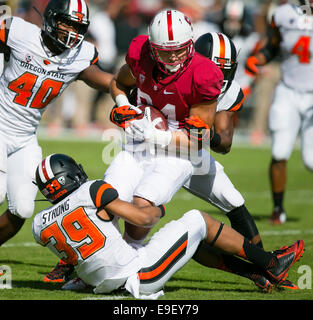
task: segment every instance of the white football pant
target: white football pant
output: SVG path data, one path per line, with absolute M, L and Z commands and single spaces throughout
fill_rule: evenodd
M 35 135 L 18 137 L 10 136 L 0 133 L 0 150 L 1 154 L 0 159 L 0 199 L 3 203 L 6 194 L 10 212 L 22 218 L 29 218 L 32 216 L 34 209 L 34 202 L 37 192 L 37 186 L 33 182 L 35 179 L 35 173 L 37 166 L 40 162 L 42 157 L 42 152 Z
M 184 184 L 184 188 L 191 193 L 220 209 L 224 212 L 227 213 L 238 207 L 242 206 L 244 203 L 244 199 L 238 190 L 234 186 L 226 174 L 225 174 L 223 166 L 218 162 L 211 156 L 210 159 L 210 165 L 209 170 L 207 174 L 201 175 L 195 175 L 189 180 Z
M 207 225 L 200 211 L 196 210 L 191 210 L 183 215 L 180 219 L 172 221 L 166 225 L 153 235 L 149 242 L 137 250 L 139 257 L 140 270 L 132 276 L 123 279 L 109 280 L 111 283 L 110 287 L 106 280 L 99 284 L 94 291 L 96 293 L 103 293 L 108 292 L 108 287 L 112 290 L 122 286 L 126 281 L 125 288 L 129 291 L 137 298 L 143 298 L 142 295 L 147 295 L 154 294 L 162 290 L 167 281 L 172 277 L 172 275 L 185 265 L 193 256 L 200 242 L 206 237 L 207 231 Z
M 290 158 L 298 133 L 300 133 L 301 139 L 301 146 L 303 163 L 309 170 L 313 170 L 313 93 L 299 92 L 293 89 L 287 88 L 281 81 L 275 90 L 275 93 L 269 114 L 269 128 L 271 132 L 272 142 L 272 157 L 276 160 L 287 160 Z
M 175 194 L 192 175 L 194 171 L 194 169 L 190 161 L 172 156 L 155 156 L 138 152 L 133 153 L 126 151 L 121 151 L 114 159 L 104 175 L 104 180 L 111 185 L 118 191 L 120 199 L 132 203 L 134 195 L 148 200 L 155 205 L 167 204 Z

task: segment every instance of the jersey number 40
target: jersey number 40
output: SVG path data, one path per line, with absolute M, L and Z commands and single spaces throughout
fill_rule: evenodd
M 292 50 L 292 54 L 297 55 L 299 58 L 299 63 L 304 63 L 302 64 L 310 63 L 311 54 L 310 53 L 310 44 L 311 38 L 308 36 L 301 36 L 298 40 L 294 46 Z
M 30 100 L 33 94 L 33 90 L 35 86 L 38 76 L 28 72 L 26 72 L 18 78 L 9 83 L 8 88 L 12 91 L 16 93 L 15 97 L 13 101 L 15 103 L 25 107 Z M 63 82 L 50 79 L 45 79 L 41 84 L 31 102 L 30 107 L 33 108 L 39 109 L 43 108 L 47 105 L 59 94 L 63 84 Z

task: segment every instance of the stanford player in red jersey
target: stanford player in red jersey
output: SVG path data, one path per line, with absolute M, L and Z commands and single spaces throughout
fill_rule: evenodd
M 163 10 L 155 16 L 149 27 L 149 36 L 142 35 L 137 37 L 131 42 L 126 58 L 126 64 L 122 66 L 115 76 L 111 84 L 111 94 L 116 103 L 118 108 L 123 106 L 123 114 L 127 105 L 130 114 L 136 107 L 132 106 L 127 97 L 131 89 L 136 86 L 138 88 L 136 105 L 145 104 L 152 105 L 160 110 L 167 116 L 170 131 L 165 132 L 157 129 L 148 121 L 133 120 L 127 129 L 136 139 L 163 147 L 176 144 L 178 139 L 181 145 L 196 146 L 201 146 L 209 136 L 208 132 L 214 121 L 217 105 L 217 100 L 223 84 L 223 75 L 219 68 L 213 62 L 194 51 L 193 28 L 189 18 L 177 10 Z M 173 159 L 173 164 L 163 164 L 161 159 L 149 164 L 156 169 L 148 173 L 147 166 L 143 168 L 144 173 L 134 168 L 130 169 L 136 173 L 136 177 L 128 177 L 132 182 L 136 181 L 137 185 L 124 192 L 125 187 L 120 184 L 114 171 L 124 172 L 121 158 L 119 154 L 111 165 L 105 176 L 114 184 L 120 193 L 125 194 L 125 200 L 133 201 L 137 205 L 141 206 L 162 204 L 168 202 L 175 193 L 194 170 L 188 161 L 180 159 Z M 139 228 L 128 225 L 126 232 L 131 239 L 141 239 L 146 236 L 147 228 L 141 233 Z M 138 158 L 134 161 L 130 159 L 123 161 L 129 164 L 142 161 Z M 129 174 L 129 169 L 125 170 L 125 180 Z M 134 198 L 128 198 L 132 190 Z

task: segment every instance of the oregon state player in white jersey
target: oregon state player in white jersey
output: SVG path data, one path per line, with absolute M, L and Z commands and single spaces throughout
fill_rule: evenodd
M 35 197 L 37 191 L 32 182 L 35 170 L 42 157 L 41 149 L 37 141 L 36 132 L 42 115 L 49 103 L 59 96 L 73 80 L 82 80 L 93 88 L 107 91 L 112 78 L 111 74 L 103 72 L 95 65 L 98 59 L 98 55 L 94 45 L 83 40 L 89 24 L 88 8 L 84 0 L 50 0 L 44 12 L 42 29 L 17 17 L 7 18 L 1 22 L 0 31 L 0 43 L 3 51 L 10 49 L 10 56 L 7 65 L 0 79 L 0 202 L 1 204 L 7 195 L 8 208 L 0 218 L 0 245 L 16 234 L 22 226 L 26 218 L 30 218 L 33 214 Z
M 73 265 L 79 277 L 94 288 L 94 293 L 106 293 L 124 287 L 137 298 L 148 298 L 155 299 L 162 295 L 165 283 L 197 253 L 197 249 L 201 241 L 223 251 L 249 268 L 250 277 L 264 275 L 274 282 L 279 282 L 295 262 L 300 259 L 304 249 L 304 242 L 300 240 L 282 250 L 267 252 L 253 244 L 233 229 L 197 210 L 192 210 L 184 214 L 182 218 L 167 224 L 154 235 L 147 244 L 139 249 L 135 249 L 122 238 L 118 223 L 119 218 L 139 226 L 150 227 L 159 221 L 164 213 L 164 208 L 151 206 L 140 208 L 118 198 L 118 192 L 103 180 L 89 180 L 81 165 L 77 164 L 73 158 L 63 154 L 52 154 L 45 158 L 36 168 L 36 182 L 40 191 L 53 205 L 37 214 L 33 221 L 33 234 L 36 241 L 49 249 L 62 260 Z M 242 261 L 241 258 L 251 262 Z
M 274 208 L 270 220 L 274 224 L 285 223 L 286 215 L 283 205 L 283 198 L 286 186 L 287 176 L 287 162 L 291 154 L 298 132 L 301 136 L 301 145 L 303 162 L 306 168 L 313 172 L 313 61 L 312 57 L 313 49 L 313 16 L 311 12 L 313 1 L 309 0 L 307 6 L 301 7 L 290 4 L 285 4 L 278 7 L 274 13 L 271 25 L 271 34 L 265 47 L 257 54 L 248 58 L 246 64 L 247 72 L 254 74 L 258 73 L 258 66 L 264 65 L 273 59 L 281 51 L 281 79 L 276 88 L 274 97 L 269 114 L 269 127 L 272 139 L 272 160 L 270 166 L 270 174 L 272 194 Z M 305 1 L 300 2 L 304 5 Z

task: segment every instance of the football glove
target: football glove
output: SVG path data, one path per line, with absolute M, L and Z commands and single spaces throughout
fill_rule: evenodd
M 259 61 L 257 57 L 255 56 L 249 56 L 246 61 L 245 68 L 245 73 L 249 75 L 250 76 L 255 76 L 259 73 L 259 69 L 258 67 Z
M 131 123 L 130 127 L 134 132 L 137 137 L 143 137 L 146 142 L 152 145 L 158 145 L 162 147 L 165 147 L 170 144 L 172 137 L 172 133 L 169 131 L 158 130 L 155 126 L 163 119 L 157 118 L 152 121 L 150 108 L 146 108 L 144 114 L 143 118 L 135 121 Z
M 210 129 L 208 125 L 202 120 L 199 118 L 195 116 L 191 116 L 190 118 L 186 118 L 185 121 L 185 127 L 186 133 L 190 141 L 197 142 L 197 143 L 202 142 L 200 143 L 209 141 L 210 137 Z
M 138 115 L 137 111 L 130 105 L 124 105 L 119 107 L 115 106 L 114 106 L 112 110 L 111 109 L 110 118 L 111 122 L 120 127 L 125 129 L 129 126 L 131 121 L 135 120 Z

